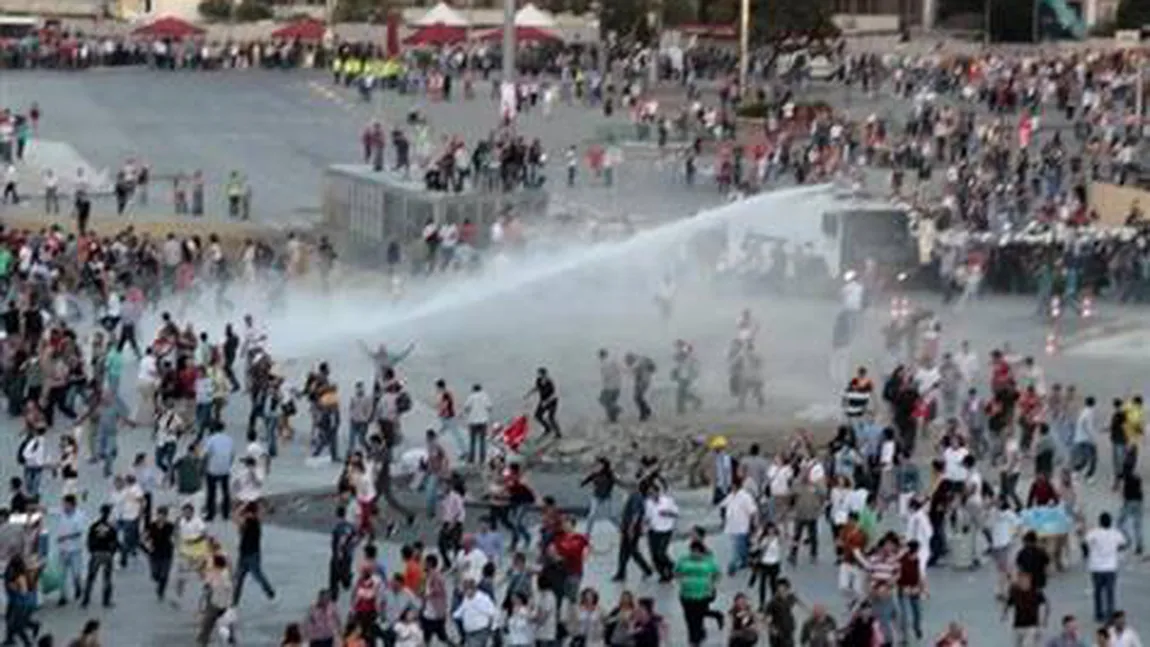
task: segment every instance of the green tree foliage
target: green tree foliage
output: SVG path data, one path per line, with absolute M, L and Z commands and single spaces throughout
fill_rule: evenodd
M 390 4 L 385 0 L 336 0 L 333 16 L 334 22 L 368 22 L 379 23 L 386 22 Z
M 685 24 L 698 22 L 696 4 L 695 0 L 662 0 L 663 4 L 663 11 L 662 18 L 664 26 L 673 27 Z
M 1008 2 L 996 0 L 990 7 L 990 37 L 993 42 L 1032 42 L 1034 38 L 1034 31 L 1035 13 L 1033 4 L 1022 2 Z
M 792 45 L 796 47 L 807 47 L 815 43 L 822 43 L 838 37 L 839 31 L 831 19 L 833 13 L 830 0 L 774 0 L 767 2 L 752 2 L 752 41 L 759 44 L 772 45 Z
M 262 0 L 243 0 L 237 6 L 230 0 L 203 0 L 198 6 L 198 10 L 201 16 L 210 21 L 217 22 L 226 22 L 230 21 L 243 22 L 251 22 L 269 19 L 273 17 L 273 11 L 269 3 Z
M 1150 26 L 1150 1 L 1146 0 L 1121 0 L 1117 10 L 1116 19 L 1117 25 L 1119 29 L 1139 29 L 1145 26 Z
M 252 22 L 271 19 L 274 15 L 272 8 L 267 2 L 259 0 L 244 0 L 235 8 L 235 20 L 241 22 Z
M 199 14 L 209 21 L 227 21 L 231 18 L 232 4 L 227 0 L 204 0 L 198 4 Z
M 648 3 L 644 0 L 601 0 L 600 19 L 600 28 L 602 36 L 606 37 L 609 33 L 614 33 L 618 42 L 629 43 L 633 42 L 647 43 L 651 34 L 647 20 Z

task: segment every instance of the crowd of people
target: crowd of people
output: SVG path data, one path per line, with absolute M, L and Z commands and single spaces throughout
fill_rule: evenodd
M 590 490 L 588 517 L 582 524 L 531 483 L 530 464 L 515 453 L 523 439 L 495 426 L 492 398 L 479 383 L 460 399 L 444 379 L 434 384 L 435 425 L 412 460 L 394 456 L 415 403 L 400 366 L 419 359 L 413 348 L 366 347 L 374 372 L 341 394 L 335 365 L 317 362 L 297 389 L 287 377 L 259 313 L 274 311 L 312 266 L 327 290 L 336 252 L 324 239 L 312 251 L 294 235 L 280 246 L 254 240 L 233 248 L 217 237 L 155 240 L 129 229 L 109 238 L 80 229 L 74 235 L 57 228 L 0 232 L 0 275 L 10 300 L 1 314 L 0 373 L 10 415 L 23 423 L 6 522 L 49 537 L 6 556 L 6 643 L 49 644 L 47 600 L 90 607 L 98 579 L 103 606 L 114 605 L 116 573 L 146 559 L 156 597 L 197 616 L 197 645 L 243 640 L 237 609 L 248 574 L 271 600 L 279 594 L 261 565 L 266 481 L 283 448 L 304 428 L 310 463 L 342 466 L 333 493 L 327 580 L 299 621 L 286 626 L 281 646 L 450 644 L 642 647 L 674 644 L 682 621 L 688 645 L 706 645 L 710 619 L 729 645 L 875 646 L 924 640 L 923 613 L 937 566 L 979 569 L 987 556 L 999 577 L 985 598 L 1001 605 L 1016 645 L 1131 647 L 1142 643 L 1117 598 L 1116 581 L 1130 558 L 1143 552 L 1140 457 L 1146 423 L 1141 395 L 1123 395 L 1106 410 L 1088 384 L 1049 383 L 1038 362 L 1001 347 L 980 355 L 966 342 L 944 339 L 936 321 L 891 354 L 896 367 L 860 368 L 845 386 L 841 424 L 832 439 L 797 432 L 785 442 L 739 446 L 723 436 L 707 438 L 709 479 L 730 561 L 720 565 L 714 532 L 685 518 L 656 456 L 636 474 L 620 474 L 604 456 L 580 484 Z M 923 96 L 903 132 L 877 119 L 855 125 L 832 112 L 814 116 L 808 139 L 782 133 L 794 103 L 783 101 L 755 158 L 760 181 L 791 171 L 800 183 L 839 174 L 844 167 L 892 165 L 892 193 L 902 195 L 905 169 L 928 182 L 933 164 L 949 166 L 940 217 L 919 218 L 919 228 L 999 230 L 996 186 L 1020 175 L 1002 203 L 1013 228 L 1041 217 L 1088 225 L 1074 177 L 1094 162 L 1074 164 L 1067 137 L 1050 137 L 1033 165 L 1004 129 Z M 922 86 L 1009 114 L 1017 103 L 1071 109 L 1086 141 L 1117 147 L 1116 180 L 1129 173 L 1124 135 L 1104 124 L 1122 62 L 1107 56 L 1029 64 L 988 60 L 886 62 L 870 57 L 847 64 L 840 80 L 912 98 Z M 629 414 L 620 401 L 628 381 L 637 419 L 647 422 L 660 406 L 649 394 L 661 357 L 600 351 L 601 403 L 608 425 Z M 449 141 L 435 170 L 439 189 L 477 181 L 482 170 L 505 183 L 532 176 L 531 147 L 506 140 L 482 155 Z M 765 401 L 760 327 L 749 310 L 740 314 L 727 357 L 729 394 L 738 408 Z M 1091 577 L 1093 617 L 1064 616 L 1047 636 L 1053 580 L 1076 560 Z M 618 549 L 615 580 L 626 583 L 631 564 L 660 581 L 631 586 L 609 603 L 586 574 L 607 521 Z M 689 340 L 677 340 L 668 350 L 676 416 L 706 406 L 696 386 L 701 368 Z M 528 392 L 542 436 L 561 438 L 559 376 L 540 368 Z M 809 562 L 834 561 L 844 606 L 808 595 L 809 568 Z M 404 544 L 399 566 L 386 563 L 386 541 L 417 517 L 432 518 L 434 531 Z M 397 498 L 391 472 L 397 458 L 409 464 L 424 504 L 416 511 Z M 1083 491 L 1102 472 L 1111 487 L 1104 512 L 1087 519 Z M 431 221 L 423 234 L 434 268 L 445 240 L 467 236 Z M 152 451 L 120 456 L 121 430 L 150 429 Z M 383 168 L 386 141 L 374 124 L 363 135 L 364 160 Z M 940 647 L 972 644 L 967 628 L 956 620 L 931 640 Z M 659 608 L 655 586 L 677 586 L 679 608 Z M 81 488 L 81 470 L 102 473 L 106 492 Z M 101 626 L 92 620 L 73 645 L 98 645 Z M 215 331 L 201 323 L 210 309 L 237 320 Z M 217 521 L 237 524 L 238 547 L 229 551 Z M 656 298 L 666 317 L 672 316 L 673 285 Z M 731 184 L 747 182 L 731 151 Z M 487 511 L 476 532 L 469 531 L 478 502 Z M 231 298 L 241 290 L 252 308 L 238 311 Z M 198 603 L 183 602 L 189 584 L 199 589 Z M 732 594 L 720 581 L 747 576 Z M 407 157 L 394 135 L 395 168 Z M 843 324 L 857 327 L 859 304 Z M 493 438 L 507 446 L 487 455 Z M 1097 458 L 1108 441 L 1111 462 Z M 526 523 L 537 507 L 539 527 Z

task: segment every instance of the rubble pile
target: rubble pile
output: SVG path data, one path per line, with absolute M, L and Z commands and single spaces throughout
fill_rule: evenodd
M 753 443 L 758 443 L 764 452 L 769 454 L 787 448 L 796 429 L 805 429 L 816 444 L 823 445 L 834 436 L 834 424 L 793 418 L 782 421 L 765 416 L 761 417 L 744 414 L 716 414 L 613 424 L 600 421 L 582 421 L 570 427 L 562 439 L 539 447 L 531 469 L 545 471 L 580 472 L 590 468 L 599 457 L 607 457 L 624 480 L 638 474 L 642 457 L 653 456 L 659 459 L 661 475 L 674 487 L 698 487 L 707 483 L 709 469 L 707 441 L 716 436 L 724 436 L 732 453 L 739 456 Z

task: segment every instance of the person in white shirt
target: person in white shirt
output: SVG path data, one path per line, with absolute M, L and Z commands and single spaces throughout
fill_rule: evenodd
M 1140 638 L 1136 631 L 1127 625 L 1126 620 L 1125 612 L 1121 611 L 1116 611 L 1110 619 L 1110 625 L 1109 634 L 1110 640 L 1109 647 L 1143 647 Z
M 41 427 L 29 432 L 29 433 L 19 446 L 19 458 L 23 465 L 25 487 L 30 496 L 40 496 L 40 486 L 43 473 L 48 462 L 47 443 L 45 438 L 46 428 Z
M 959 351 L 955 356 L 955 360 L 964 383 L 968 387 L 973 386 L 978 376 L 979 363 L 979 359 L 976 353 L 971 350 L 969 341 L 965 340 L 961 342 Z
M 739 570 L 747 566 L 749 557 L 751 533 L 759 511 L 754 496 L 748 491 L 745 481 L 719 504 L 724 514 L 723 522 L 725 534 L 730 538 L 732 549 L 731 560 L 728 565 L 728 575 L 732 576 Z
M 559 604 L 557 595 L 551 588 L 537 585 L 534 614 L 536 647 L 553 646 L 558 645 Z
M 927 565 L 931 558 L 930 539 L 934 531 L 932 524 L 930 520 L 927 507 L 922 499 L 916 497 L 911 499 L 904 534 L 907 544 L 911 541 L 917 541 L 920 547 L 917 554 L 920 565 L 920 573 L 925 578 L 927 571 Z
M 454 569 L 460 583 L 469 581 L 478 582 L 482 579 L 484 567 L 489 563 L 490 559 L 476 544 L 473 537 L 469 535 L 464 535 L 461 540 L 461 547 L 455 557 Z
M 190 503 L 184 503 L 181 507 L 181 515 L 176 523 L 176 528 L 178 541 L 177 548 L 179 557 L 176 570 L 176 592 L 177 600 L 182 597 L 185 585 L 189 577 L 197 575 L 202 565 L 204 559 L 208 556 L 209 544 L 206 532 L 206 525 L 202 517 L 195 513 L 195 506 Z
M 122 547 L 120 551 L 121 561 L 121 566 L 126 568 L 128 557 L 137 557 L 139 542 L 139 528 L 145 500 L 145 494 L 142 488 L 137 482 L 134 474 L 128 474 L 124 476 L 116 476 L 113 482 L 114 486 L 111 503 L 116 511 L 116 523 Z
M 491 421 L 492 401 L 481 385 L 477 383 L 472 386 L 472 391 L 465 400 L 463 407 L 463 413 L 469 432 L 468 463 L 486 465 L 486 448 L 488 429 Z
M 138 399 L 133 419 L 137 424 L 148 425 L 153 422 L 155 414 L 155 407 L 156 391 L 160 382 L 159 366 L 153 350 L 149 345 L 139 363 L 137 377 L 137 385 Z
M 499 615 L 498 609 L 492 600 L 485 592 L 478 590 L 476 580 L 466 579 L 463 583 L 463 596 L 458 606 L 451 616 L 459 622 L 463 636 L 462 647 L 486 647 Z
M 653 565 L 659 574 L 662 582 L 672 581 L 674 574 L 674 564 L 668 554 L 673 531 L 680 512 L 674 499 L 657 485 L 651 485 L 645 504 L 645 523 L 648 529 L 649 548 Z
M 423 631 L 419 623 L 416 610 L 413 608 L 407 608 L 403 613 L 401 617 L 392 627 L 394 634 L 394 647 L 424 647 L 426 643 L 424 639 Z
M 968 449 L 957 438 L 949 438 L 944 441 L 945 445 L 942 451 L 942 458 L 944 466 L 943 473 L 943 479 L 951 483 L 956 487 L 960 488 L 966 481 L 969 473 L 965 465 L 965 460 L 970 454 Z
M 767 484 L 771 507 L 770 513 L 777 524 L 785 524 L 789 518 L 791 499 L 791 485 L 795 475 L 793 467 L 784 458 L 781 453 L 776 455 L 775 459 L 767 469 Z M 755 484 L 759 487 L 765 484 Z
M 1075 423 L 1073 438 L 1073 469 L 1077 471 L 1086 470 L 1085 478 L 1088 482 L 1092 481 L 1096 469 L 1097 459 L 1096 433 L 1097 429 L 1096 410 L 1096 400 L 1093 396 L 1089 396 L 1084 399 L 1084 404 Z
M 1001 494 L 998 499 L 998 505 L 990 512 L 988 524 L 990 531 L 990 554 L 994 562 L 998 575 L 996 593 L 1005 594 L 1009 587 L 1013 571 L 1012 554 L 1011 546 L 1017 533 L 1021 527 L 1021 522 L 1013 507 L 1009 498 Z
M 510 609 L 506 615 L 504 628 L 505 632 L 504 641 L 505 647 L 536 647 L 536 634 L 535 630 L 536 618 L 536 612 L 531 606 L 526 593 L 519 590 L 510 596 Z
M 1120 552 L 1126 547 L 1126 540 L 1122 533 L 1114 528 L 1111 514 L 1104 512 L 1099 515 L 1099 526 L 1087 532 L 1084 539 L 1087 555 L 1087 568 L 1091 575 L 1093 590 L 1094 614 L 1096 622 L 1102 623 L 1110 619 L 1116 612 L 1115 594 Z
M 778 528 L 775 524 L 767 523 L 756 537 L 755 548 L 759 558 L 753 568 L 753 574 L 748 585 L 752 587 L 758 582 L 758 597 L 760 609 L 766 609 L 767 591 L 774 595 L 779 578 L 781 568 L 782 550 L 782 542 Z
M 242 505 L 257 504 L 262 498 L 262 488 L 264 479 L 256 459 L 248 454 L 241 459 L 241 465 L 232 479 L 231 487 L 236 500 Z
M 262 351 L 267 340 L 267 334 L 259 327 L 255 323 L 252 315 L 248 314 L 244 316 L 244 327 L 242 337 L 240 352 L 245 361 L 245 370 L 250 370 L 254 355 L 260 351 Z
M 983 493 L 984 485 L 984 480 L 976 465 L 976 460 L 974 456 L 968 454 L 963 460 L 963 466 L 967 476 L 963 486 L 965 504 L 966 522 L 971 564 L 971 568 L 975 569 L 980 567 L 978 540 L 980 535 L 986 536 L 989 544 L 989 531 L 985 529 L 986 518 Z

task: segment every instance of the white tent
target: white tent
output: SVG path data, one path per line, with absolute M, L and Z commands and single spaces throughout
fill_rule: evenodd
M 556 23 L 553 17 L 548 13 L 541 10 L 531 3 L 528 3 L 517 11 L 514 17 L 514 24 L 518 27 L 528 27 L 551 30 L 556 28 Z
M 468 20 L 464 15 L 454 9 L 444 2 L 441 2 L 437 4 L 424 15 L 413 23 L 415 26 L 420 27 L 436 25 L 442 25 L 452 27 L 464 27 L 468 25 Z

